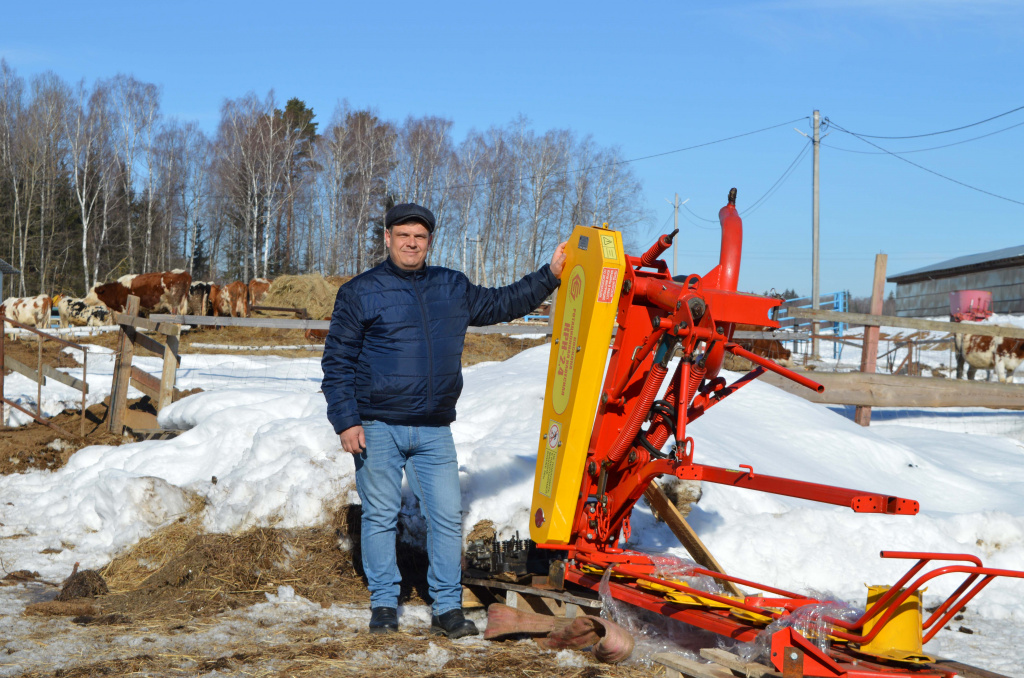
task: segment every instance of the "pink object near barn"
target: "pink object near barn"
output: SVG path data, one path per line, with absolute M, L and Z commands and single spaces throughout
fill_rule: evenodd
M 992 315 L 992 297 L 991 292 L 982 290 L 961 290 L 950 293 L 950 314 L 952 322 L 960 322 L 965 320 L 974 321 L 982 321 Z

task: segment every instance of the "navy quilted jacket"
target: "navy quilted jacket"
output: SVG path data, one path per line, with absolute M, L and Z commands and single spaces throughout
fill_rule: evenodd
M 461 359 L 467 327 L 490 325 L 523 316 L 538 306 L 560 284 L 548 265 L 510 285 L 496 289 L 473 285 L 463 273 L 440 267 L 428 267 L 414 271 L 399 269 L 389 259 L 347 282 L 338 292 L 322 361 L 324 375 L 322 389 L 328 404 L 327 416 L 338 433 L 369 419 L 402 425 L 443 426 L 456 419 L 456 403 L 462 389 Z

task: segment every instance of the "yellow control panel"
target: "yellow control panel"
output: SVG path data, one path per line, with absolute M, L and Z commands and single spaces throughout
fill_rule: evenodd
M 545 544 L 567 544 L 570 535 L 603 378 L 626 264 L 620 232 L 603 228 L 576 226 L 568 242 L 567 257 L 555 305 L 553 331 L 531 511 L 530 535 L 535 542 Z

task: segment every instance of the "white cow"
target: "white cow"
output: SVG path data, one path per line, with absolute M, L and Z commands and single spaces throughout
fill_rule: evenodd
M 52 301 L 48 295 L 39 295 L 35 297 L 11 297 L 3 301 L 4 318 L 37 328 L 44 329 L 48 328 L 52 305 Z M 5 323 L 5 329 L 9 329 L 14 326 Z

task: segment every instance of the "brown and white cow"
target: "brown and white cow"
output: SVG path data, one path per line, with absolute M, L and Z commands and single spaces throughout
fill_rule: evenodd
M 46 330 L 49 326 L 52 305 L 52 299 L 47 295 L 39 295 L 34 297 L 11 297 L 5 300 L 2 305 L 4 318 L 12 320 L 22 324 Z M 12 327 L 5 324 L 5 329 Z
M 113 318 L 110 310 L 103 305 L 87 305 L 83 299 L 76 299 L 68 297 L 61 297 L 57 305 L 60 321 L 60 327 L 78 326 L 99 327 L 113 324 Z
M 791 357 L 791 351 L 784 346 L 782 341 L 773 339 L 735 339 L 737 344 L 757 355 L 768 358 L 785 366 L 792 366 Z M 757 325 L 738 324 L 734 327 L 736 332 L 770 331 L 772 329 Z
M 122 276 L 118 281 L 94 286 L 83 300 L 86 304 L 95 306 L 101 304 L 113 311 L 123 312 L 127 303 L 127 297 L 131 294 L 139 297 L 140 315 L 163 312 L 174 314 L 186 314 L 188 309 L 188 293 L 191 282 L 190 274 L 181 270 Z
M 213 308 L 214 317 L 222 316 L 241 317 L 248 317 L 248 287 L 242 281 L 237 281 L 221 286 L 211 285 L 210 298 Z
M 1020 339 L 964 334 L 954 334 L 954 345 L 956 350 L 957 370 L 957 379 L 963 378 L 963 367 L 967 364 L 967 380 L 973 380 L 978 369 L 989 369 L 989 378 L 993 369 L 1000 383 L 1012 383 L 1014 370 L 1024 361 L 1024 339 Z
M 248 286 L 249 296 L 249 302 L 250 306 L 259 306 L 269 291 L 272 281 L 265 278 L 255 278 L 250 281 Z

